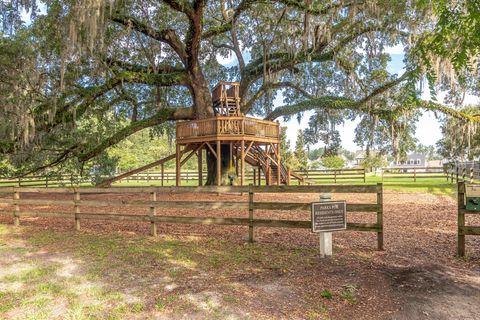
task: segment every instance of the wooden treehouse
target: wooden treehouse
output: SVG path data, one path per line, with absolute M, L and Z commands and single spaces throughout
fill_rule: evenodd
M 289 184 L 291 176 L 303 182 L 303 177 L 297 175 L 289 170 L 282 164 L 280 152 L 280 128 L 278 122 L 262 120 L 243 115 L 240 109 L 239 82 L 221 82 L 213 90 L 212 94 L 215 117 L 206 119 L 195 120 L 178 122 L 176 126 L 176 153 L 170 156 L 143 167 L 131 171 L 104 182 L 100 185 L 109 185 L 113 182 L 156 166 L 161 165 L 163 173 L 163 164 L 167 161 L 175 159 L 176 163 L 176 186 L 181 185 L 181 173 L 182 167 L 193 155 L 198 158 L 199 186 L 204 184 L 202 173 L 204 154 L 216 163 L 213 168 L 216 172 L 216 181 L 212 181 L 217 185 L 228 184 L 245 185 L 245 178 L 246 164 L 252 166 L 258 174 L 255 179 L 255 184 L 261 185 L 262 174 L 266 185 L 279 184 Z

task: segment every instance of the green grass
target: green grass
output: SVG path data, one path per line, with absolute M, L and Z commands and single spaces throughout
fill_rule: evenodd
M 385 178 L 382 182 L 382 177 L 369 174 L 366 178 L 366 184 L 383 182 L 385 190 L 400 192 L 410 192 L 429 193 L 441 195 L 450 195 L 455 193 L 456 189 L 456 183 L 450 183 L 446 178 L 430 178 L 426 177 L 418 178 L 416 182 L 414 179 L 396 178 Z M 119 187 L 134 187 L 157 186 L 161 186 L 161 182 L 158 180 L 144 181 L 131 181 L 123 180 L 113 184 L 112 186 Z M 336 182 L 340 184 L 352 184 L 356 185 L 365 183 L 360 179 L 355 179 L 351 180 L 343 179 Z M 198 186 L 198 180 L 183 180 L 181 184 L 183 186 Z M 316 184 L 334 184 L 334 180 L 322 180 L 308 179 Z M 175 186 L 175 180 L 170 180 L 168 181 L 164 181 L 164 186 Z M 292 179 L 292 185 L 298 184 L 298 180 Z M 91 184 L 82 184 L 81 187 L 91 187 Z M 244 184 L 251 184 L 252 180 L 247 180 Z M 439 175 L 435 173 L 431 175 Z

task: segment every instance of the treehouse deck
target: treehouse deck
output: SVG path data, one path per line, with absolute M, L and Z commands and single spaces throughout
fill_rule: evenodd
M 177 123 L 176 131 L 177 143 L 182 144 L 187 144 L 206 141 L 213 142 L 218 140 L 225 141 L 251 141 L 267 143 L 279 143 L 280 139 L 280 132 L 279 123 L 242 116 L 218 116 L 214 118 L 181 122 Z
M 177 141 L 176 159 L 177 185 L 181 184 L 180 177 L 181 167 L 192 155 L 197 155 L 199 163 L 197 167 L 201 168 L 203 159 L 202 153 L 204 149 L 208 157 L 216 158 L 215 169 L 216 185 L 226 184 L 224 177 L 228 175 L 233 175 L 238 178 L 237 184 L 244 185 L 245 165 L 247 163 L 263 172 L 266 180 L 266 184 L 288 184 L 287 169 L 282 165 L 280 157 L 280 128 L 278 122 L 266 121 L 244 116 L 224 116 L 218 115 L 213 118 L 181 122 L 177 123 L 176 133 Z M 229 172 L 225 172 L 226 163 L 230 165 Z M 203 185 L 203 180 L 198 182 Z

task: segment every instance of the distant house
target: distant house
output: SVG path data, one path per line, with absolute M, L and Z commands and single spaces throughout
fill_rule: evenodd
M 444 162 L 443 160 L 427 160 L 426 165 L 426 167 L 442 167 Z
M 356 152 L 355 150 L 353 164 L 355 166 L 361 166 L 364 160 L 367 158 L 367 154 L 366 150 L 357 150 Z M 373 157 L 375 157 L 378 153 L 379 152 L 375 150 L 371 150 L 370 152 L 370 156 Z M 386 159 L 386 156 L 384 155 L 383 154 L 382 158 Z
M 390 167 L 395 167 L 399 168 L 404 167 L 426 167 L 427 165 L 427 156 L 424 154 L 416 153 L 412 153 L 408 155 L 407 154 L 407 159 L 403 161 L 392 162 L 390 163 Z

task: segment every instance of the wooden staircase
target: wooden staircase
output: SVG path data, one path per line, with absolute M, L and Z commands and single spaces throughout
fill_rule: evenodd
M 258 166 L 267 178 L 267 185 L 278 185 L 278 176 L 280 173 L 280 184 L 289 184 L 291 178 L 297 179 L 303 184 L 308 183 L 303 176 L 288 170 L 284 163 L 280 161 L 280 169 L 279 171 L 278 161 L 274 153 L 268 153 L 261 148 L 253 147 L 245 155 L 245 161 L 252 166 L 256 167 Z M 237 156 L 241 156 L 238 153 Z

